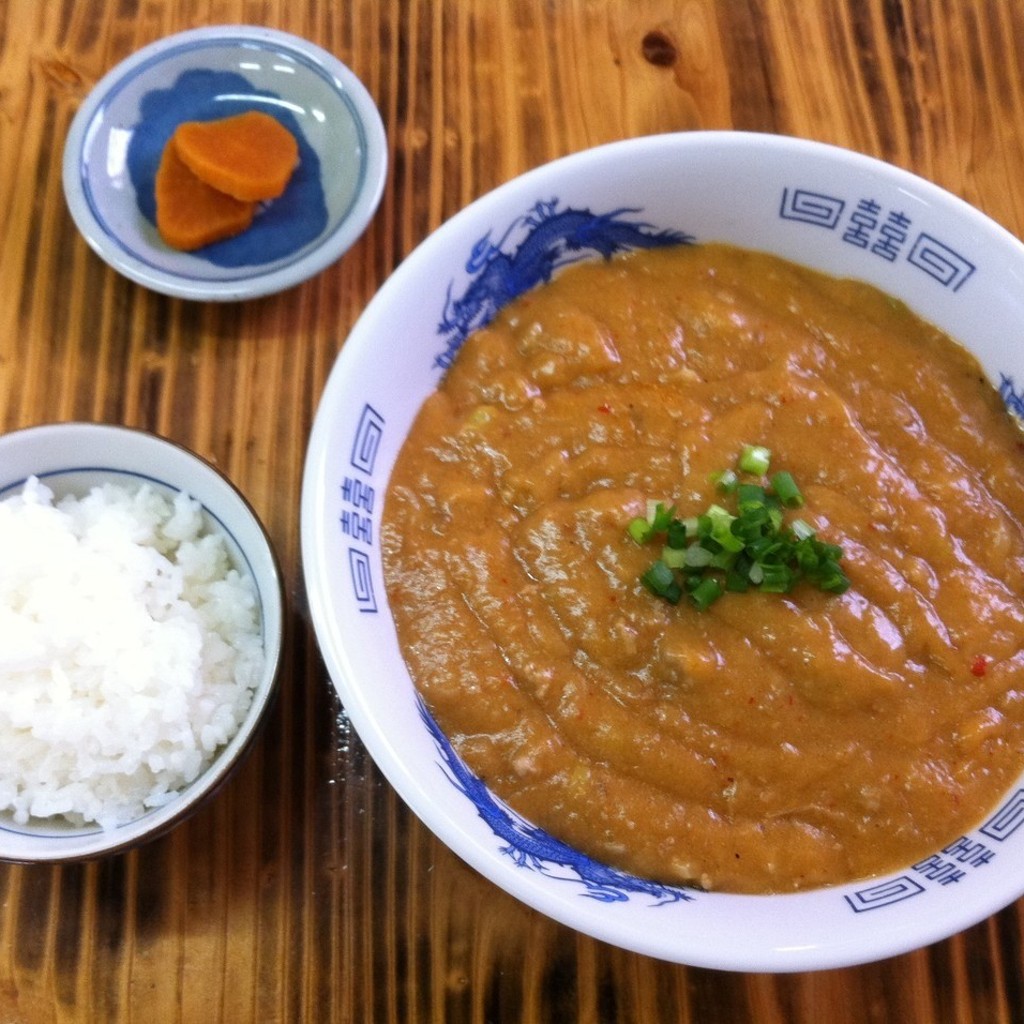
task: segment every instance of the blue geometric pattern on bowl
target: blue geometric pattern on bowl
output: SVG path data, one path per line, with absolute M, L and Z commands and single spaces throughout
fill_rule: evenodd
M 127 166 L 142 215 L 156 225 L 155 177 L 164 148 L 178 125 L 186 121 L 210 121 L 257 109 L 275 117 L 294 135 L 299 147 L 299 162 L 284 193 L 272 202 L 259 204 L 251 227 L 243 233 L 206 246 L 191 253 L 218 266 L 233 268 L 268 263 L 294 254 L 316 239 L 327 225 L 328 214 L 322 183 L 319 157 L 306 140 L 293 113 L 276 93 L 256 89 L 245 77 L 234 72 L 192 68 L 182 73 L 170 89 L 152 90 L 143 96 L 140 107 L 141 119 L 132 132 L 127 152 Z
M 449 367 L 458 350 L 469 335 L 489 323 L 501 308 L 518 296 L 547 281 L 559 267 L 597 255 L 607 258 L 622 251 L 663 247 L 691 243 L 695 239 L 683 232 L 671 230 L 655 231 L 650 224 L 626 219 L 639 210 L 623 208 L 599 215 L 585 209 L 560 208 L 558 199 L 538 202 L 524 215 L 513 222 L 495 242 L 490 231 L 475 244 L 465 267 L 472 279 L 460 296 L 453 298 L 454 281 L 449 286 L 438 333 L 447 339 L 445 347 L 437 356 L 434 365 L 439 368 Z
M 515 813 L 505 804 L 498 801 L 483 782 L 465 766 L 417 693 L 419 712 L 443 759 L 446 777 L 474 804 L 481 817 L 506 845 L 500 849 L 520 867 L 584 886 L 584 896 L 607 903 L 628 901 L 631 895 L 644 895 L 654 898 L 654 906 L 691 900 L 695 897 L 687 890 L 643 879 L 598 862 L 560 841 Z
M 846 901 L 854 913 L 862 913 L 873 910 L 887 908 L 926 891 L 922 884 L 906 875 L 874 883 L 845 896 Z
M 957 292 L 977 270 L 974 262 L 945 242 L 924 231 L 914 232 L 914 218 L 902 208 L 886 209 L 873 198 L 863 196 L 855 200 L 798 187 L 785 187 L 782 192 L 779 214 L 781 219 L 836 231 L 843 242 L 859 248 L 893 264 L 901 257 L 951 291 Z

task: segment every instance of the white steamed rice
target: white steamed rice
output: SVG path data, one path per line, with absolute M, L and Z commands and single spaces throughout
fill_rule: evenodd
M 183 494 L 170 500 L 151 487 L 98 486 L 83 498 L 56 501 L 46 485 L 31 477 L 20 493 L 0 502 L 0 806 L 17 824 L 58 815 L 77 825 L 94 822 L 111 829 L 161 805 L 199 776 L 242 724 L 262 668 L 263 655 L 256 595 L 252 581 L 232 568 L 223 536 L 206 528 L 200 505 Z

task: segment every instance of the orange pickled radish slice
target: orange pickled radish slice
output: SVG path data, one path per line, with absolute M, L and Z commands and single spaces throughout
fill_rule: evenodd
M 210 122 L 184 122 L 178 126 L 173 136 L 180 158 L 195 175 L 212 187 L 237 199 L 251 201 L 275 198 L 283 192 L 298 161 L 298 145 L 293 135 L 274 117 L 258 111 L 248 112 Z
M 242 232 L 251 225 L 256 203 L 242 201 L 215 189 L 197 177 L 180 159 L 173 138 L 165 146 L 155 180 L 156 218 L 158 231 L 166 244 L 176 249 L 189 251 Z

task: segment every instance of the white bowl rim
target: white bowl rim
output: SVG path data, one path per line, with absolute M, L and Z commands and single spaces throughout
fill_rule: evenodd
M 289 288 L 317 274 L 339 259 L 358 240 L 377 210 L 385 188 L 388 166 L 387 138 L 380 111 L 361 79 L 334 55 L 302 37 L 280 30 L 246 24 L 226 24 L 189 29 L 154 41 L 128 56 L 101 77 L 73 118 L 64 146 L 62 165 L 63 192 L 72 218 L 87 243 L 106 263 L 131 280 L 163 295 L 200 301 L 238 301 L 272 294 Z M 196 45 L 230 45 L 233 41 L 254 43 L 298 54 L 324 72 L 346 96 L 365 137 L 365 176 L 346 216 L 329 236 L 306 255 L 277 270 L 259 272 L 229 280 L 201 282 L 148 266 L 110 240 L 86 201 L 81 179 L 81 157 L 91 124 L 110 92 L 120 80 L 169 51 Z
M 334 643 L 334 625 L 320 596 L 325 594 L 323 568 L 318 561 L 323 501 L 321 476 L 330 454 L 332 399 L 342 389 L 349 365 L 374 343 L 368 325 L 401 295 L 405 280 L 418 272 L 415 265 L 446 246 L 448 237 L 461 235 L 463 222 L 472 222 L 481 207 L 519 192 L 538 194 L 535 185 L 568 165 L 580 170 L 620 152 L 634 157 L 666 147 L 683 150 L 712 146 L 747 153 L 782 149 L 794 155 L 830 154 L 864 173 L 880 172 L 955 211 L 1024 265 L 1024 244 L 1003 227 L 958 196 L 915 173 L 875 157 L 829 143 L 780 134 L 726 130 L 711 130 L 650 135 L 615 141 L 563 156 L 527 171 L 477 198 L 430 233 L 393 272 L 364 310 L 339 353 L 325 385 L 310 436 L 304 473 L 301 514 L 301 550 L 310 615 L 330 679 L 359 737 L 389 782 L 425 825 L 470 866 L 526 904 L 561 923 L 619 947 L 673 962 L 724 970 L 786 972 L 847 967 L 905 953 L 946 938 L 990 916 L 1024 894 L 1024 880 L 1007 879 L 998 891 L 972 902 L 946 901 L 942 914 L 873 936 L 870 946 L 837 935 L 834 944 L 803 947 L 781 943 L 762 948 L 705 949 L 700 935 L 680 935 L 677 942 L 655 933 L 627 936 L 597 908 L 575 905 L 571 913 L 541 890 L 531 877 L 499 861 L 492 848 L 467 835 L 435 799 L 425 781 L 414 774 L 377 717 L 344 647 Z M 712 898 L 744 907 L 767 906 L 781 899 L 802 903 L 824 890 L 765 896 L 714 893 Z

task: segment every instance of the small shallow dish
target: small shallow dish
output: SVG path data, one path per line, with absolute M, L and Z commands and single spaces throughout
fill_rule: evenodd
M 117 271 L 148 288 L 173 296 L 199 300 L 240 300 L 283 290 L 313 276 L 337 260 L 362 234 L 380 202 L 387 171 L 386 137 L 379 112 L 361 81 L 331 54 L 296 36 L 266 28 L 230 25 L 185 31 L 144 47 L 106 74 L 91 92 L 71 123 L 63 158 L 63 185 L 71 215 L 90 246 Z M 297 138 L 301 160 L 283 196 L 258 208 L 253 225 L 242 234 L 188 253 L 165 246 L 156 229 L 153 182 L 163 148 L 177 125 L 183 121 L 216 119 L 255 109 L 276 116 Z
M 229 555 L 239 572 L 252 578 L 257 592 L 265 662 L 247 716 L 233 738 L 219 750 L 209 767 L 168 803 L 120 827 L 105 830 L 95 825 L 77 827 L 57 819 L 32 820 L 26 825 L 15 824 L 10 813 L 0 811 L 0 860 L 16 862 L 69 862 L 120 852 L 161 835 L 200 808 L 220 788 L 244 759 L 271 707 L 276 688 L 284 632 L 284 601 L 280 570 L 271 543 L 253 510 L 237 489 L 213 466 L 184 448 L 149 432 L 101 424 L 67 423 L 27 428 L 0 436 L 0 501 L 20 491 L 27 478 L 35 475 L 53 491 L 56 501 L 67 495 L 83 496 L 93 487 L 109 481 L 127 487 L 147 483 L 171 496 L 182 490 L 202 505 L 208 528 L 218 530 L 226 539 Z
M 881 959 L 942 939 L 992 914 L 1024 893 L 1024 775 L 978 828 L 922 861 L 880 878 L 790 895 L 743 896 L 660 885 L 595 862 L 519 818 L 466 769 L 417 697 L 398 646 L 382 577 L 379 525 L 390 472 L 413 419 L 467 335 L 510 299 L 544 280 L 563 263 L 641 244 L 663 231 L 764 250 L 833 275 L 860 278 L 898 297 L 972 350 L 1012 412 L 1024 411 L 1024 350 L 1019 342 L 1024 316 L 1024 245 L 966 203 L 910 173 L 862 155 L 812 142 L 766 135 L 698 132 L 629 140 L 573 155 L 523 175 L 473 203 L 423 242 L 384 285 L 350 334 L 327 383 L 310 439 L 302 495 L 302 553 L 312 619 L 331 678 L 358 733 L 399 794 L 444 842 L 497 885 L 560 922 L 629 950 L 696 966 L 751 971 L 791 971 L 837 967 Z

